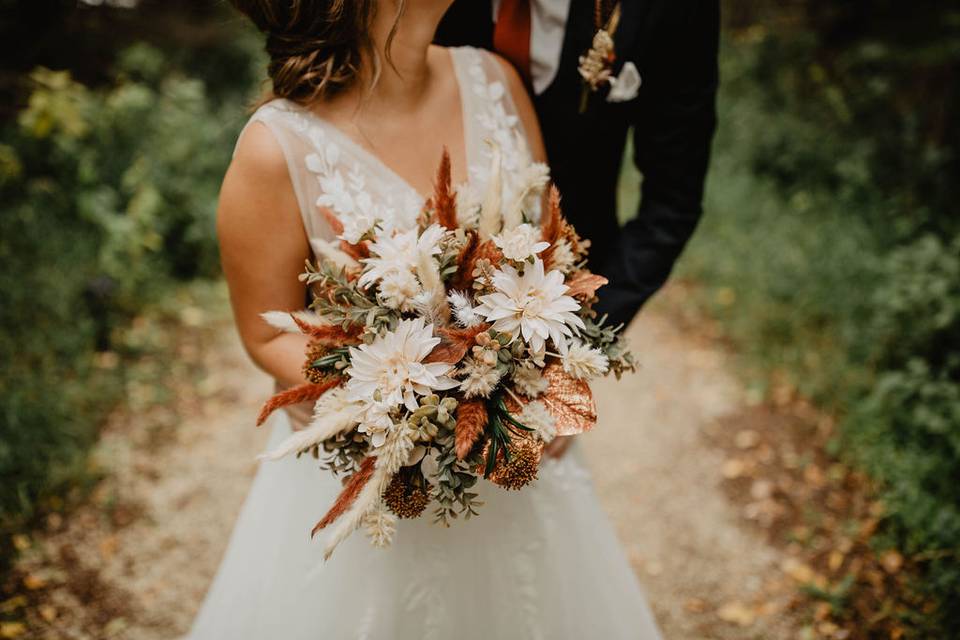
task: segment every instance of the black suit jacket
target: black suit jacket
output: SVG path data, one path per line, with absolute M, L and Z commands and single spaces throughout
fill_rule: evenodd
M 612 283 L 601 290 L 598 311 L 609 315 L 611 321 L 628 323 L 646 300 L 662 286 L 701 217 L 704 182 L 716 120 L 715 101 L 718 79 L 719 0 L 622 0 L 622 18 L 615 36 L 617 58 L 614 73 L 628 60 L 636 65 L 644 82 L 636 99 L 621 103 L 607 103 L 601 93 L 593 96 L 586 113 L 579 113 L 581 86 L 577 59 L 590 47 L 594 32 L 594 0 L 572 0 L 557 78 L 541 95 L 534 97 L 553 176 L 562 193 L 564 212 L 582 236 L 592 241 L 591 266 L 608 277 Z M 438 29 L 437 42 L 447 45 L 469 45 L 492 49 L 493 21 L 491 0 L 456 0 Z M 632 128 L 634 139 L 634 160 L 643 177 L 642 200 L 637 217 L 620 229 L 616 217 L 617 186 L 627 135 Z

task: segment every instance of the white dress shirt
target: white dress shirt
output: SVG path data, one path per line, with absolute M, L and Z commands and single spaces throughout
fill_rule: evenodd
M 558 70 L 565 32 L 571 4 L 571 0 L 531 0 L 531 44 L 530 48 L 532 81 L 535 93 L 540 94 L 548 88 L 556 76 Z M 500 5 L 500 0 L 493 0 L 493 15 L 495 21 Z

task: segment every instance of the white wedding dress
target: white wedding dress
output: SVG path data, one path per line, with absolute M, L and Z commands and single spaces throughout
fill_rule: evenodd
M 656 639 L 660 637 L 635 576 L 601 508 L 576 446 L 562 460 L 545 460 L 536 483 L 519 492 L 509 492 L 483 480 L 477 486 L 484 504 L 478 517 L 444 528 L 433 523 L 429 511 L 417 520 L 400 520 L 393 545 L 385 550 L 372 547 L 360 531 L 340 546 L 329 562 L 322 561 L 323 539 L 311 540 L 308 532 L 337 497 L 342 484 L 308 457 L 263 463 L 240 515 L 221 566 L 189 636 L 192 640 L 333 640 L 360 639 L 387 640 Z M 261 108 L 250 121 L 264 123 L 281 143 L 311 243 L 325 242 L 333 236 L 317 208 L 318 202 L 344 218 L 374 209 L 401 225 L 412 224 L 424 198 L 380 161 L 328 123 L 292 103 L 277 100 Z M 526 140 L 498 63 L 485 51 L 465 48 L 451 50 L 461 94 L 472 189 L 482 191 L 487 178 L 491 139 L 501 146 L 506 177 L 525 160 Z M 281 410 L 272 419 L 271 448 L 290 434 L 290 418 Z

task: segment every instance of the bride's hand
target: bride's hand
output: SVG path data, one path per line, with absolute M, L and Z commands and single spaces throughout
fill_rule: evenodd
M 546 455 L 552 458 L 559 459 L 565 455 L 573 441 L 573 436 L 558 436 L 545 446 L 544 451 Z

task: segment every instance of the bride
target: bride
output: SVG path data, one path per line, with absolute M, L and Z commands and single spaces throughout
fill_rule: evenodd
M 255 113 L 240 139 L 222 191 L 218 225 L 223 259 L 240 336 L 254 361 L 284 387 L 301 383 L 305 337 L 272 330 L 260 317 L 267 310 L 304 308 L 306 292 L 298 277 L 306 261 L 335 236 L 328 222 L 331 215 L 346 225 L 366 215 L 400 227 L 416 223 L 444 147 L 449 150 L 460 198 L 485 190 L 493 141 L 503 157 L 505 191 L 518 188 L 513 169 L 546 159 L 536 117 L 521 81 L 508 64 L 491 54 L 471 48 L 447 49 L 431 45 L 435 29 L 452 0 L 232 0 L 266 35 L 274 97 Z M 570 439 L 557 438 L 534 486 L 513 494 L 487 482 L 479 490 L 484 501 L 480 516 L 445 529 L 426 518 L 401 521 L 396 542 L 388 549 L 372 549 L 361 536 L 352 536 L 324 563 L 322 542 L 309 539 L 312 525 L 340 491 L 340 481 L 304 458 L 264 463 L 255 480 L 222 563 L 189 637 L 196 639 L 522 639 L 655 639 L 660 637 L 635 578 L 596 497 L 575 445 L 566 453 Z M 284 439 L 300 423 L 295 411 L 272 418 L 271 446 Z

